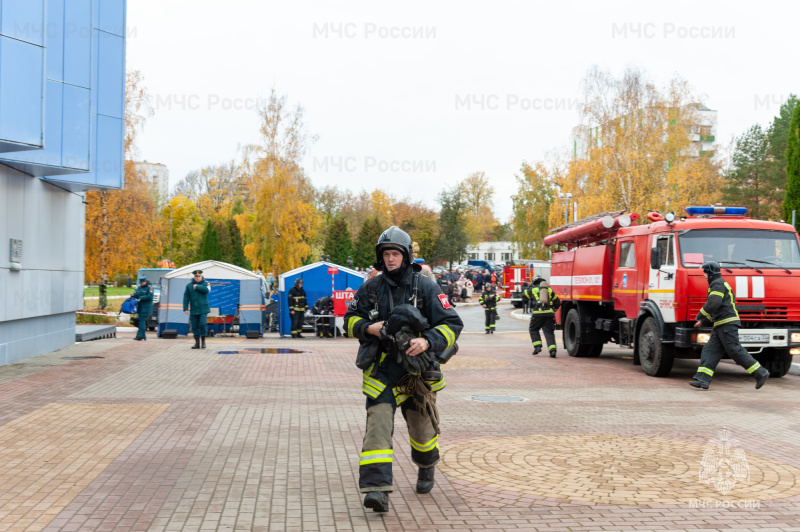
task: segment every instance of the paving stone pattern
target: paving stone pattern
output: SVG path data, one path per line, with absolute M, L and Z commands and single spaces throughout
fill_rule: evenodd
M 447 387 L 439 396 L 442 457 L 431 494 L 417 495 L 406 426 L 398 412 L 394 436 L 395 484 L 387 515 L 364 510 L 357 487 L 359 454 L 365 419 L 360 370 L 354 367 L 355 340 L 209 338 L 207 350 L 191 350 L 187 339 L 132 342 L 130 336 L 90 342 L 0 368 L 0 530 L 97 531 L 178 531 L 245 530 L 261 531 L 562 530 L 800 530 L 800 430 L 797 375 L 771 380 L 758 392 L 751 377 L 733 364 L 722 363 L 708 392 L 687 386 L 697 361 L 678 361 L 670 378 L 652 379 L 631 364 L 630 352 L 610 349 L 599 359 L 572 359 L 560 348 L 558 358 L 531 356 L 530 340 L 522 329 L 488 336 L 469 331 L 462 335 L 460 353 L 445 369 Z M 304 353 L 219 353 L 265 347 L 290 347 L 308 350 Z M 523 402 L 488 403 L 472 400 L 479 395 L 525 397 Z M 101 356 L 90 360 L 63 360 L 71 356 Z

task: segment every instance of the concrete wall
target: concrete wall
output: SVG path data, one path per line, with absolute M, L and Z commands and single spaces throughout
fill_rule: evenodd
M 74 312 L 83 308 L 84 237 L 85 210 L 82 197 L 57 188 L 53 185 L 0 164 L 0 363 L 5 363 L 56 349 L 74 341 L 75 316 Z M 22 239 L 23 253 L 20 271 L 12 271 L 10 260 L 10 239 Z

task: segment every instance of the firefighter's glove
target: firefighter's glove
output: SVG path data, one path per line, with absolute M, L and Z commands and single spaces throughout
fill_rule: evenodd
M 416 356 L 410 356 L 402 352 L 402 364 L 405 370 L 410 373 L 421 374 L 427 370 L 430 365 L 431 361 L 430 355 L 426 352 L 424 352 Z

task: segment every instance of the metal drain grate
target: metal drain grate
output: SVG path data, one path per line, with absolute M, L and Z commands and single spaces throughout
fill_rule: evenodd
M 310 351 L 288 348 L 251 348 L 247 349 L 224 351 L 219 351 L 218 354 L 226 355 L 229 354 L 281 354 L 304 353 L 310 353 Z

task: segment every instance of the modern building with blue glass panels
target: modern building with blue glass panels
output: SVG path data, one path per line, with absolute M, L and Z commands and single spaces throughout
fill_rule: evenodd
M 0 0 L 0 240 L 0 365 L 60 348 L 75 341 L 75 311 L 83 309 L 85 191 L 123 188 L 126 22 L 126 0 Z

